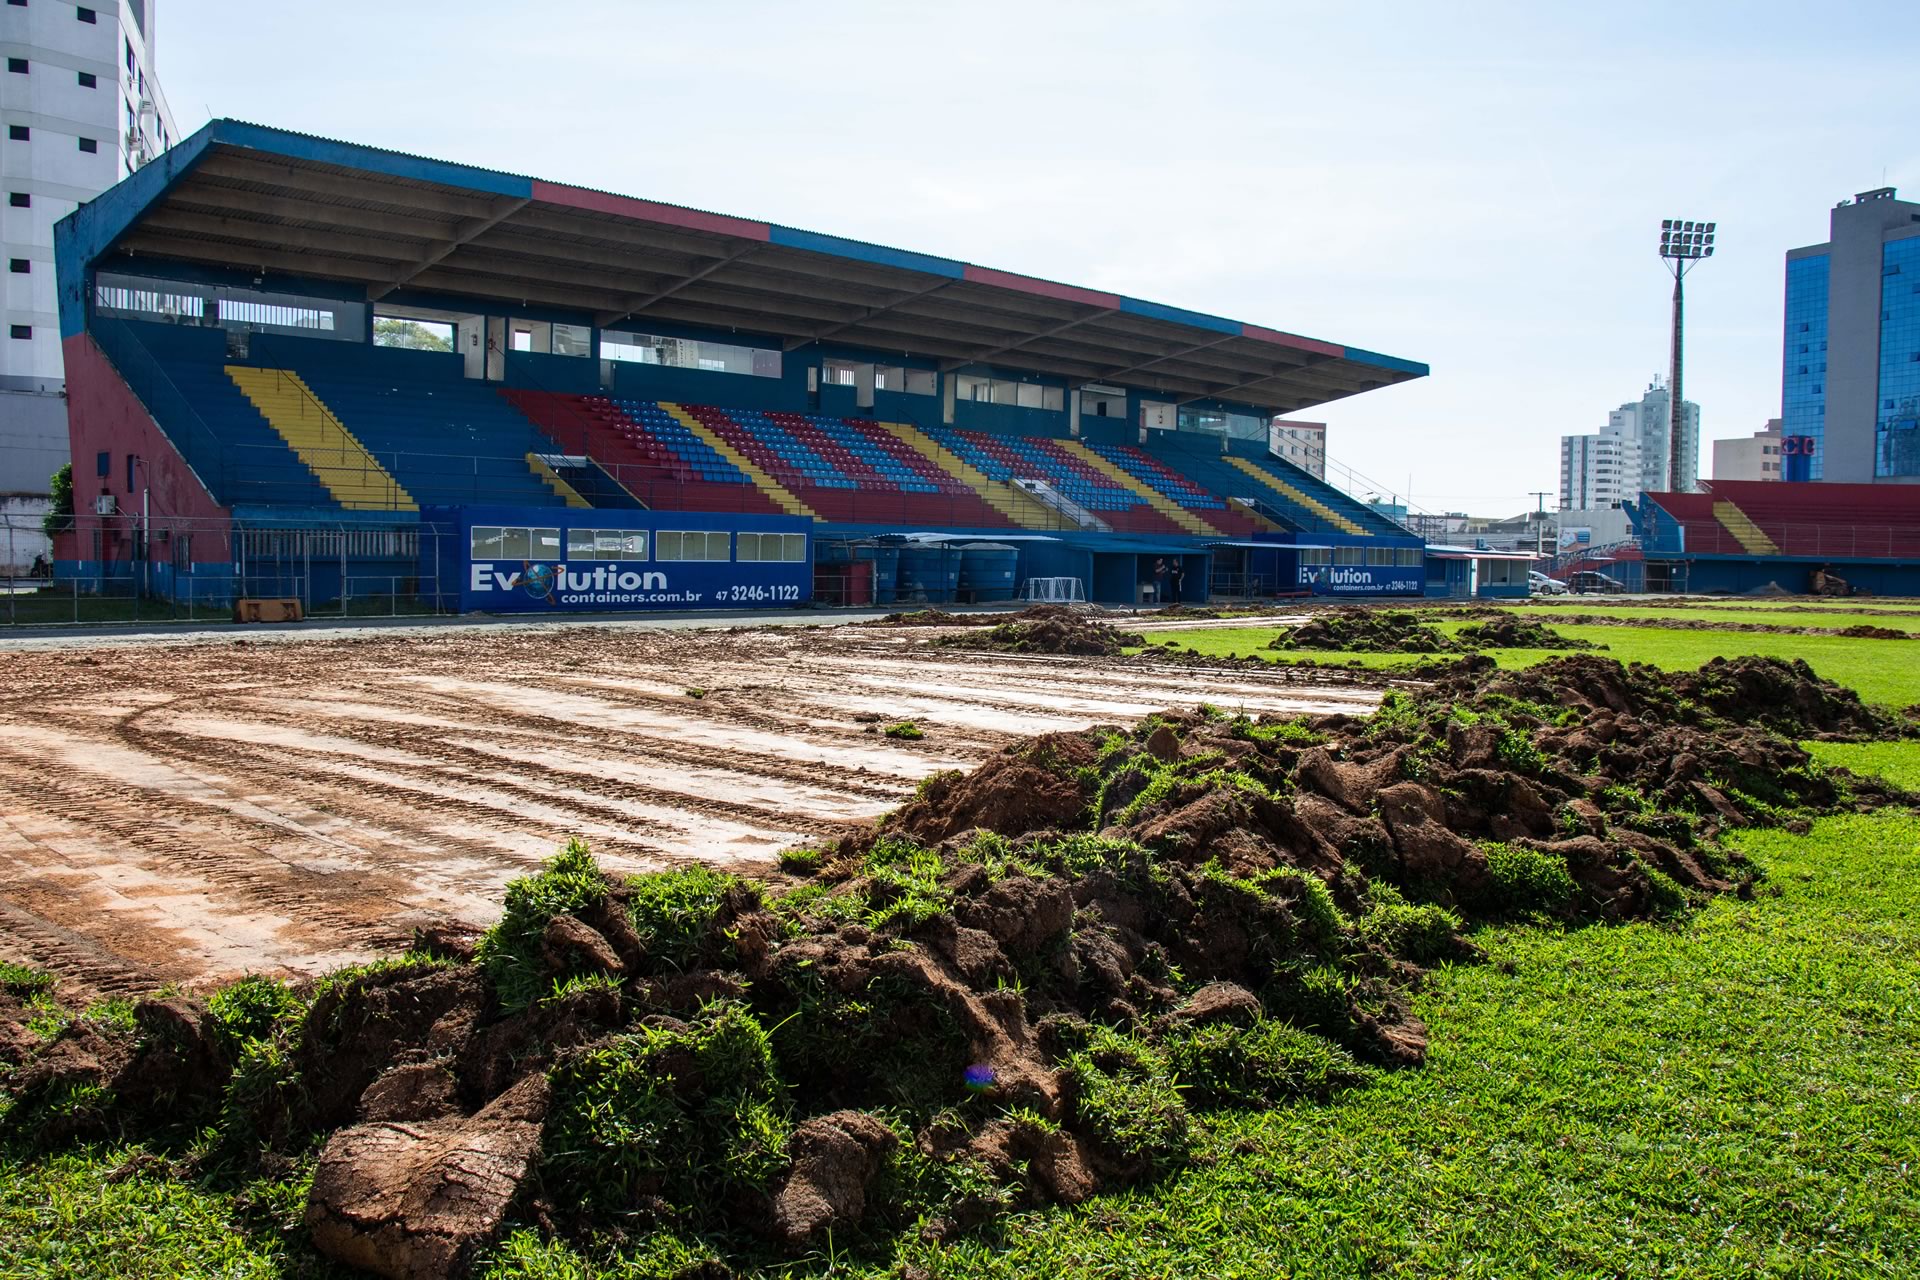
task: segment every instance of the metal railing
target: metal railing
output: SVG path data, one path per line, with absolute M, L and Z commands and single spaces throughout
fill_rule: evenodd
M 1777 550 L 1771 554 L 1836 560 L 1893 558 L 1920 559 L 1920 525 L 1802 523 L 1776 524 L 1755 522 L 1758 528 Z M 1694 520 L 1684 525 L 1684 537 L 1676 537 L 1666 529 L 1645 548 L 1650 555 L 1668 554 L 1750 556 L 1757 554 L 1729 530 L 1717 524 Z

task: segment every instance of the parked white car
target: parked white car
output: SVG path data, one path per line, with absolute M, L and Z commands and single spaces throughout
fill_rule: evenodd
M 1532 594 L 1549 595 L 1566 594 L 1569 589 L 1566 583 L 1550 577 L 1539 571 L 1529 571 L 1529 583 Z

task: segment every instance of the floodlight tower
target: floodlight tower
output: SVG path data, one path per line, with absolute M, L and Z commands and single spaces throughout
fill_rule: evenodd
M 1674 493 L 1682 490 L 1682 443 L 1684 415 L 1683 382 L 1683 278 L 1701 260 L 1713 255 L 1716 223 L 1666 218 L 1662 224 L 1659 253 L 1674 278 L 1671 346 L 1669 447 L 1668 454 L 1668 489 Z

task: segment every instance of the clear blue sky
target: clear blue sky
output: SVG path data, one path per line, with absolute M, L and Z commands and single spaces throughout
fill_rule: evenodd
M 1842 196 L 1891 183 L 1920 198 L 1920 11 L 1909 3 L 1326 4 L 1176 2 L 720 3 L 335 0 L 325 5 L 159 0 L 159 71 L 183 134 L 218 114 L 841 234 L 1149 298 L 1429 362 L 1433 377 L 1326 407 L 1330 454 L 1430 508 L 1500 515 L 1534 505 L 1526 491 L 1556 487 L 1558 436 L 1592 430 L 1666 368 L 1669 283 L 1653 250 L 1663 215 L 1719 221 L 1719 254 L 1689 278 L 1689 398 L 1701 402 L 1707 437 L 1746 435 L 1778 413 L 1783 251 L 1825 239 L 1827 211 Z

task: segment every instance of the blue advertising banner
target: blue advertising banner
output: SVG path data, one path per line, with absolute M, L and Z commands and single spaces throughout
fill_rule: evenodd
M 1318 595 L 1391 595 L 1422 594 L 1425 588 L 1425 573 L 1421 566 L 1341 566 L 1302 564 L 1297 566 L 1299 585 Z
M 421 545 L 443 597 L 454 597 L 461 612 L 609 611 L 794 606 L 812 599 L 812 521 L 786 516 L 563 508 L 464 507 L 423 510 L 422 520 L 439 531 Z

